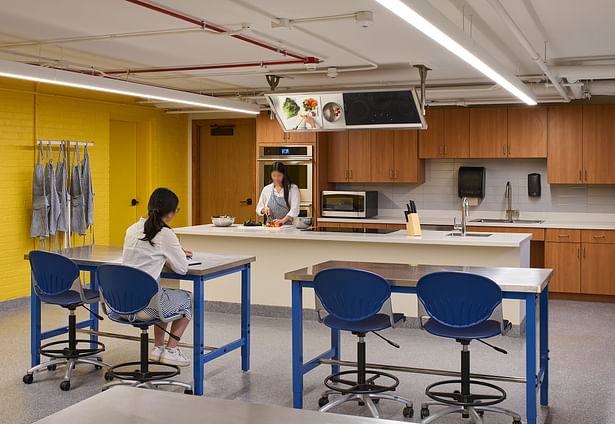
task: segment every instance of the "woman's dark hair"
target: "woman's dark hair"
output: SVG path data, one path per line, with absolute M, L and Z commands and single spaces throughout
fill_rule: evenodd
M 144 225 L 144 232 L 145 236 L 140 240 L 147 241 L 153 246 L 153 240 L 158 233 L 165 227 L 169 227 L 163 222 L 162 217 L 177 210 L 178 202 L 178 197 L 174 192 L 166 188 L 156 188 L 150 197 L 148 204 L 148 217 Z
M 285 165 L 281 162 L 274 162 L 271 169 L 271 172 L 275 171 L 279 172 L 283 174 L 283 179 L 282 184 L 284 192 L 284 198 L 287 206 L 290 208 L 289 194 L 292 183 L 286 171 Z

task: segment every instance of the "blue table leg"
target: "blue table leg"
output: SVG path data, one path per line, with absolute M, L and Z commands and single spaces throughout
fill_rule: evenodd
M 292 370 L 293 392 L 293 407 L 299 409 L 303 407 L 303 338 L 302 305 L 302 289 L 301 282 L 292 280 Z
M 340 339 L 340 331 L 336 329 L 331 329 L 331 348 L 334 352 L 334 353 L 331 359 L 336 360 L 341 360 Z M 333 374 L 340 372 L 340 365 L 331 364 L 332 375 Z
M 526 415 L 528 424 L 536 424 L 537 410 L 536 402 L 537 384 L 536 359 L 537 359 L 536 338 L 536 294 L 527 293 L 525 301 L 526 305 L 526 392 Z
M 40 355 L 39 351 L 41 343 L 41 304 L 40 299 L 36 293 L 34 287 L 34 281 L 31 275 L 31 366 L 33 367 L 40 364 Z
M 99 303 L 97 302 L 89 305 L 90 311 L 91 309 L 90 318 L 91 322 L 90 329 L 94 331 L 99 331 L 99 322 L 94 313 L 97 314 L 99 313 Z M 90 279 L 89 288 L 93 290 L 98 290 L 98 287 L 96 279 L 96 271 L 92 269 L 89 273 Z M 95 342 L 99 340 L 97 335 L 90 335 L 91 342 Z M 98 348 L 98 345 L 91 343 L 89 348 L 94 349 Z
M 548 405 L 549 366 L 549 351 L 548 328 L 548 284 L 540 295 L 540 366 L 543 371 L 543 378 L 540 390 L 540 401 L 541 405 Z
M 193 391 L 195 395 L 201 396 L 203 392 L 204 364 L 203 360 L 204 344 L 204 283 L 201 277 L 193 277 L 193 297 L 194 301 L 193 322 L 193 373 L 194 387 Z
M 251 289 L 250 285 L 251 275 L 251 269 L 250 264 L 246 264 L 241 273 L 241 336 L 244 342 L 241 348 L 242 366 L 242 371 L 248 371 L 250 367 L 250 315 Z

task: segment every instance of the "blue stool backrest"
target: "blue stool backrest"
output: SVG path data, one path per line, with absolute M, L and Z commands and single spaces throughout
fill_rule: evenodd
M 106 305 L 113 311 L 119 314 L 128 315 L 136 313 L 147 307 L 153 296 L 158 293 L 158 283 L 152 276 L 145 272 L 136 268 L 122 265 L 106 264 L 98 267 L 96 274 L 98 284 Z
M 62 294 L 70 290 L 74 283 L 79 277 L 79 270 L 77 265 L 71 260 L 59 254 L 40 250 L 36 250 L 29 253 L 29 260 L 34 280 L 35 287 L 40 293 L 52 296 Z
M 447 326 L 463 328 L 478 324 L 488 320 L 495 310 L 502 302 L 502 292 L 499 286 L 492 280 L 483 276 L 469 273 L 448 271 L 430 273 L 424 276 L 417 283 L 417 295 L 429 316 L 436 321 Z
M 374 273 L 362 270 L 346 268 L 331 268 L 318 272 L 314 277 L 314 289 L 324 308 L 329 314 L 339 319 L 350 321 L 358 321 L 376 315 L 381 309 L 383 305 L 391 295 L 390 285 L 387 280 Z

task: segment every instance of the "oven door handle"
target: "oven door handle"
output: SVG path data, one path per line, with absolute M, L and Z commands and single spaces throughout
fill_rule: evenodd
M 269 161 L 274 162 L 278 161 L 283 162 L 291 162 L 289 161 L 298 162 L 296 161 L 312 162 L 312 157 L 308 156 L 287 156 L 285 157 L 276 157 L 258 158 L 257 161 Z

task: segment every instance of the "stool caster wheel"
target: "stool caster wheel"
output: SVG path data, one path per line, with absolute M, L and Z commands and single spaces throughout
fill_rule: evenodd
M 372 401 L 374 404 L 378 404 L 380 400 L 381 399 L 379 399 L 375 398 L 377 399 L 372 399 Z
M 104 375 L 104 379 L 107 381 L 109 381 L 113 380 L 114 377 L 108 372 L 107 371 Z
M 49 371 L 55 371 L 57 367 L 57 365 L 55 364 L 51 365 L 48 365 L 47 368 Z
M 184 392 L 184 394 L 193 395 L 193 390 L 191 389 L 185 389 Z
M 522 424 L 522 421 L 520 420 L 513 420 L 513 424 Z
M 320 408 L 324 407 L 325 405 L 329 403 L 329 401 L 328 397 L 324 396 L 318 400 L 318 404 Z
M 100 365 L 94 365 L 94 367 L 97 371 L 98 370 L 102 369 L 102 366 Z
M 359 401 L 358 404 L 360 406 L 365 406 L 365 402 L 361 401 Z
M 403 410 L 403 416 L 406 418 L 412 418 L 414 414 L 414 410 L 413 407 L 409 406 L 405 406 Z
M 60 385 L 60 389 L 63 391 L 69 391 L 70 389 L 70 381 L 63 381 Z
M 484 416 L 484 411 L 480 410 L 478 411 L 477 412 L 480 417 L 482 417 Z
M 421 420 L 422 419 L 427 418 L 430 414 L 428 407 L 422 407 L 420 413 Z
M 23 379 L 22 379 L 25 384 L 31 384 L 33 381 L 33 375 L 31 374 L 27 374 L 23 376 Z

